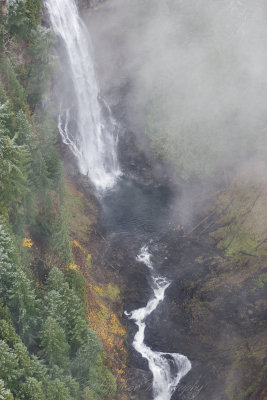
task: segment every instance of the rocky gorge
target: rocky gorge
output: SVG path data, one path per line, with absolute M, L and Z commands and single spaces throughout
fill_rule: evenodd
M 159 157 L 150 149 L 150 140 L 144 135 L 140 141 L 140 136 L 128 115 L 127 94 L 131 81 L 126 77 L 113 85 L 106 67 L 107 58 L 101 59 L 101 37 L 94 36 L 96 25 L 111 11 L 104 6 L 98 11 L 83 11 L 95 44 L 96 61 L 103 93 L 107 99 L 123 133 L 119 137 L 118 154 L 124 177 L 117 186 L 100 199 L 94 199 L 93 189 L 75 169 L 71 174 L 74 181 L 80 176 L 80 187 L 98 205 L 98 218 L 94 230 L 98 232 L 97 247 L 93 257 L 94 274 L 106 282 L 110 279 L 120 287 L 120 301 L 115 308 L 121 322 L 129 333 L 126 346 L 128 354 L 125 371 L 126 397 L 140 399 L 152 399 L 152 376 L 146 361 L 131 346 L 136 330 L 135 324 L 127 318 L 124 313 L 144 306 L 152 296 L 150 276 L 146 268 L 135 258 L 144 243 L 151 243 L 152 258 L 158 272 L 172 282 L 166 291 L 164 300 L 146 321 L 145 342 L 154 351 L 186 354 L 192 364 L 192 370 L 182 379 L 171 399 L 227 400 L 264 400 L 266 396 L 266 248 L 264 224 L 267 220 L 265 178 L 266 166 L 264 162 L 252 163 L 249 175 L 243 166 L 232 168 L 227 179 L 222 175 L 211 181 L 194 180 L 187 182 L 172 172 L 172 165 Z

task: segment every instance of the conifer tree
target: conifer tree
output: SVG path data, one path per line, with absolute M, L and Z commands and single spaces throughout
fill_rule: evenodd
M 63 368 L 63 369 L 67 369 L 69 364 L 69 346 L 66 340 L 65 332 L 60 326 L 56 320 L 51 317 L 48 317 L 40 333 L 41 345 L 42 350 L 41 355 L 43 356 L 50 366 L 57 365 Z
M 3 400 L 12 400 L 14 399 L 13 395 L 8 388 L 7 390 L 4 385 L 5 385 L 3 380 L 1 378 L 0 381 L 0 399 Z
M 36 333 L 36 329 L 39 324 L 38 311 L 38 302 L 36 298 L 34 289 L 32 288 L 32 284 L 26 275 L 25 272 L 20 269 L 18 269 L 15 275 L 14 281 L 9 298 L 9 303 L 12 308 L 18 324 L 20 334 L 23 340 L 29 345 L 33 344 Z

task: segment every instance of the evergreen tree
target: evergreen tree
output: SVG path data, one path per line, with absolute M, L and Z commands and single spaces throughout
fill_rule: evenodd
M 20 342 L 20 339 L 16 332 L 14 327 L 12 324 L 11 320 L 1 319 L 0 320 L 0 340 L 4 340 L 11 348 L 13 348 L 15 344 Z
M 25 2 L 22 0 L 9 0 L 7 4 L 8 6 L 8 30 L 11 35 L 16 35 L 20 37 L 24 37 L 27 35 L 29 27 L 29 19 L 27 15 L 27 10 L 25 6 Z
M 65 278 L 63 272 L 59 269 L 55 267 L 49 271 L 49 274 L 46 283 L 47 291 L 49 291 L 53 290 L 58 292 L 62 294 L 68 288 L 68 284 L 66 283 Z
M 18 200 L 22 195 L 25 191 L 26 177 L 26 170 L 27 164 L 29 160 L 29 152 L 26 146 L 19 146 L 15 144 L 16 136 L 12 140 L 7 136 L 2 136 L 0 130 L 0 201 L 4 202 L 4 204 L 8 204 L 15 199 Z
M 71 269 L 69 269 L 66 274 L 65 277 L 66 280 L 69 284 L 69 286 L 75 293 L 79 298 L 81 302 L 81 303 L 84 307 L 85 310 L 86 306 L 86 299 L 85 288 L 86 286 L 84 277 L 78 271 Z
M 42 5 L 41 0 L 26 0 L 26 4 L 25 5 L 28 12 L 27 15 L 28 15 L 30 28 L 36 28 L 36 26 L 40 23 L 41 9 Z
M 86 343 L 89 333 L 88 321 L 80 316 L 78 316 L 75 320 L 74 325 L 70 331 L 70 341 L 72 353 L 76 353 L 79 348 Z
M 42 350 L 41 353 L 46 360 L 50 366 L 57 365 L 63 368 L 63 369 L 67 369 L 69 364 L 69 346 L 66 340 L 65 332 L 60 326 L 56 320 L 51 317 L 48 317 L 40 333 L 41 345 Z
M 4 91 L 2 92 L 3 96 L 1 96 L 1 85 L 0 87 L 0 127 L 2 134 L 8 135 L 11 139 L 14 135 L 14 113 L 13 113 L 11 108 L 10 103 L 7 98 Z
M 10 301 L 10 306 L 16 318 L 19 329 L 20 334 L 23 340 L 29 345 L 33 344 L 35 339 L 36 329 L 39 323 L 38 312 L 38 302 L 36 299 L 35 293 L 31 282 L 27 277 L 25 273 L 19 268 L 16 274 L 15 273 L 14 283 L 9 297 Z
M 6 384 L 6 385 L 11 391 L 15 388 L 16 384 L 15 383 L 17 382 L 21 375 L 21 371 L 19 369 L 18 359 L 16 353 L 15 355 L 15 351 L 10 348 L 3 340 L 0 340 L 0 375 L 1 379 L 3 379 Z
M 87 335 L 86 342 L 78 350 L 75 358 L 72 363 L 72 368 L 73 376 L 77 378 L 77 380 L 82 382 L 84 386 L 86 386 L 85 382 L 90 382 L 90 373 L 92 368 L 97 365 L 102 348 L 101 344 L 94 331 L 88 330 Z
M 70 243 L 68 225 L 68 216 L 65 207 L 61 206 L 59 214 L 57 217 L 52 230 L 51 243 L 51 247 L 57 256 L 57 261 L 59 266 L 65 267 L 69 265 L 73 258 L 72 255 L 72 251 Z
M 50 72 L 51 62 L 51 53 L 50 49 L 54 41 L 54 37 L 50 29 L 44 27 L 44 26 L 39 25 L 31 31 L 31 40 L 29 50 L 29 55 L 32 60 L 31 66 L 29 68 L 29 72 L 27 82 L 27 87 L 26 89 L 28 97 L 28 101 L 31 106 L 38 104 L 40 102 L 46 86 L 48 77 Z
M 26 117 L 25 112 L 24 114 L 23 110 L 19 110 L 15 118 L 15 128 L 17 136 L 17 140 L 16 141 L 18 145 L 26 145 L 24 144 L 30 145 L 31 143 L 32 129 L 30 124 Z
M 51 316 L 54 320 L 56 320 L 63 329 L 65 329 L 67 324 L 67 306 L 64 302 L 63 298 L 59 292 L 55 290 L 51 290 L 45 295 L 44 300 L 44 311 L 45 317 Z
M 4 385 L 5 385 L 3 380 L 1 378 L 0 380 L 0 399 L 3 400 L 13 400 L 14 398 L 12 394 L 9 389 L 6 389 Z
M 26 112 L 28 108 L 26 101 L 26 97 L 25 92 L 23 87 L 20 83 L 14 70 L 13 66 L 8 58 L 3 58 L 0 63 L 1 74 L 2 76 L 2 81 L 6 89 L 8 95 L 13 107 L 13 111 L 17 112 L 21 109 Z
M 47 400 L 72 400 L 69 390 L 65 385 L 63 382 L 58 379 L 56 379 L 48 384 L 46 391 L 46 396 Z
M 65 270 L 73 260 L 69 234 L 68 212 L 65 206 L 64 173 L 56 145 L 57 125 L 53 118 L 44 111 L 36 111 L 37 103 L 41 103 L 43 94 L 47 87 L 51 64 L 51 45 L 55 42 L 50 30 L 40 25 L 41 0 L 4 0 L 0 16 L 0 178 L 0 400 L 77 400 L 82 398 L 98 400 L 113 394 L 113 387 L 100 382 L 112 382 L 101 359 L 102 347 L 95 333 L 89 329 L 86 316 L 85 281 L 77 271 L 68 271 L 67 276 L 55 267 L 50 272 L 45 286 L 38 281 L 38 299 L 35 290 L 35 283 L 29 267 L 35 272 L 37 262 L 40 282 L 46 273 L 44 267 L 56 265 Z M 21 249 L 22 237 L 31 237 L 34 243 L 34 249 Z M 44 255 L 43 260 L 26 259 L 31 252 L 37 258 L 37 249 Z M 47 263 L 47 254 L 53 261 Z M 40 355 L 44 359 L 39 359 L 34 354 Z M 41 327 L 41 317 L 44 322 Z
M 17 261 L 14 247 L 13 242 L 6 227 L 4 219 L 0 217 L 0 295 L 5 302 L 8 302 L 10 291 L 11 290 L 17 269 L 16 262 Z
M 20 389 L 19 396 L 20 400 L 45 400 L 45 395 L 44 395 L 42 382 L 40 382 L 34 378 L 32 377 L 26 377 L 26 381 L 22 384 Z
M 34 377 L 39 381 L 43 382 L 47 382 L 48 378 L 48 370 L 45 364 L 45 362 L 44 360 L 40 360 L 37 356 L 33 355 L 31 355 L 31 362 L 27 370 L 27 375 L 30 376 Z

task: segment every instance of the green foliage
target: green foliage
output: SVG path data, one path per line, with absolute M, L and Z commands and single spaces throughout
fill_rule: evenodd
M 4 90 L 3 90 L 0 85 L 0 105 L 1 103 L 0 110 L 0 126 L 2 133 L 4 133 L 12 137 L 14 136 L 14 114 L 12 111 L 9 100 L 8 99 Z
M 17 264 L 14 246 L 3 221 L 1 222 L 0 229 L 0 243 L 1 247 L 0 254 L 0 277 L 1 279 L 0 294 L 13 312 L 13 317 L 16 322 L 22 337 L 25 340 L 30 344 L 33 340 L 34 327 L 38 324 L 37 311 L 37 305 L 38 305 L 32 285 L 25 273 Z
M 21 108 L 24 112 L 27 110 L 26 97 L 25 92 L 23 87 L 20 83 L 18 79 L 15 71 L 9 59 L 7 58 L 3 58 L 0 63 L 0 69 L 2 78 L 8 95 L 11 101 L 15 111 L 18 112 Z
M 114 285 L 110 284 L 108 284 L 107 289 L 107 293 L 106 295 L 110 300 L 115 301 L 118 297 L 120 293 L 120 291 L 118 287 Z
M 34 378 L 32 377 L 27 377 L 25 382 L 23 383 L 22 383 L 19 395 L 21 400 L 45 400 L 45 398 L 42 387 L 42 382 L 40 382 Z
M 101 345 L 99 341 L 95 332 L 88 329 L 87 334 L 86 342 L 81 346 L 77 352 L 76 357 L 73 361 L 72 366 L 73 375 L 75 376 L 77 380 L 84 382 L 89 382 L 91 379 L 91 371 L 93 367 L 97 364 L 99 360 L 98 356 L 102 349 Z
M 1 201 L 7 204 L 16 199 L 22 196 L 25 189 L 27 167 L 29 159 L 29 154 L 28 149 L 24 146 L 20 146 L 16 145 L 15 141 L 16 137 L 12 139 L 4 135 L 0 137 L 0 186 L 1 190 L 0 197 L 0 201 Z
M 263 273 L 265 274 L 261 274 L 258 279 L 258 287 L 262 287 L 267 286 L 267 273 Z
M 114 377 L 108 369 L 108 368 L 104 366 L 102 362 L 100 362 L 97 366 L 91 369 L 90 376 L 90 381 L 88 381 L 90 387 L 94 390 L 96 394 L 98 399 L 102 399 L 108 396 L 113 396 L 116 392 L 117 388 L 116 381 Z
M 69 265 L 73 258 L 72 255 L 72 250 L 69 238 L 68 227 L 68 217 L 66 209 L 62 206 L 60 212 L 55 221 L 52 228 L 51 243 L 51 247 L 54 252 L 58 255 L 58 265 L 63 266 Z
M 8 3 L 8 20 L 7 18 L 8 30 L 11 35 L 15 35 L 21 38 L 27 38 L 30 33 L 32 28 L 36 28 L 36 26 L 40 23 L 41 7 L 41 0 L 25 0 L 27 1 L 19 0 L 9 0 Z
M 11 382 L 15 382 L 20 376 L 20 373 L 18 369 L 18 359 L 14 351 L 2 340 L 0 340 L 0 373 L 1 379 L 3 379 L 6 383 L 8 385 L 12 386 Z
M 47 290 L 50 291 L 54 290 L 61 293 L 65 291 L 65 288 L 69 285 L 66 285 L 65 278 L 63 272 L 57 268 L 53 268 L 49 273 L 46 284 L 47 286 Z
M 3 217 L 0 220 L 0 296 L 7 302 L 9 298 L 10 292 L 12 287 L 16 272 L 16 259 L 15 248 L 12 240 L 7 229 Z
M 86 304 L 85 287 L 86 286 L 85 281 L 83 277 L 79 272 L 75 270 L 69 269 L 66 274 L 66 279 L 69 284 L 69 287 L 74 290 L 75 293 L 79 298 L 84 306 L 84 308 Z
M 12 400 L 14 399 L 12 394 L 9 389 L 5 389 L 4 384 L 4 382 L 1 378 L 0 381 L 0 396 L 1 400 Z
M 30 146 L 32 137 L 32 129 L 31 125 L 26 117 L 25 113 L 21 110 L 19 110 L 15 117 L 15 129 L 17 137 L 17 143 L 20 145 L 26 145 Z
M 58 379 L 54 380 L 55 381 L 50 382 L 47 388 L 46 394 L 47 396 L 47 400 L 71 400 L 71 398 L 69 390 L 65 385 L 63 382 Z
M 8 321 L 5 319 L 1 319 L 0 322 L 0 339 L 5 341 L 9 346 L 13 347 L 16 343 L 20 342 L 20 340 L 17 334 L 15 329 L 10 320 Z
M 41 101 L 42 95 L 44 92 L 47 85 L 47 81 L 50 73 L 51 67 L 51 47 L 54 41 L 53 36 L 50 30 L 40 25 L 31 31 L 31 40 L 30 45 L 28 51 L 32 62 L 29 67 L 28 77 L 26 90 L 29 104 L 33 106 Z
M 88 339 L 88 335 L 90 334 L 89 326 L 88 328 L 88 323 L 85 319 L 80 316 L 78 316 L 75 321 L 74 325 L 70 333 L 70 343 L 72 346 L 72 350 L 74 354 Z
M 40 333 L 41 345 L 42 350 L 41 353 L 50 366 L 57 365 L 65 369 L 68 367 L 69 358 L 68 356 L 69 350 L 69 346 L 66 340 L 65 332 L 60 326 L 56 320 L 51 317 L 48 317 Z
M 28 344 L 32 344 L 34 340 L 34 334 L 39 323 L 38 312 L 38 302 L 36 299 L 35 292 L 32 287 L 32 283 L 26 275 L 24 271 L 18 268 L 13 284 L 12 289 L 9 300 L 10 305 L 10 309 L 13 310 L 13 315 L 15 316 L 21 337 Z
M 26 0 L 25 6 L 27 10 L 27 15 L 29 19 L 29 24 L 31 28 L 35 28 L 40 22 L 41 9 L 42 5 L 41 0 Z
M 8 30 L 11 35 L 15 35 L 19 37 L 26 37 L 27 34 L 29 30 L 29 21 L 27 9 L 25 6 L 25 2 L 22 0 L 10 0 L 12 1 L 8 1 L 8 15 L 7 24 Z
M 69 235 L 69 219 L 64 187 L 64 173 L 56 145 L 57 127 L 53 114 L 43 107 L 38 107 L 48 86 L 52 58 L 50 51 L 55 39 L 48 28 L 40 26 L 41 0 L 8 0 L 8 14 L 0 14 L 0 205 L 0 398 L 6 400 L 79 400 L 83 398 L 93 398 L 98 400 L 112 396 L 115 389 L 115 379 L 104 365 L 102 358 L 102 347 L 95 333 L 89 328 L 86 313 L 85 282 L 79 272 L 67 269 L 73 258 Z M 24 237 L 32 244 L 32 248 L 25 247 Z M 68 271 L 66 275 L 56 266 Z M 49 273 L 45 283 L 48 269 Z

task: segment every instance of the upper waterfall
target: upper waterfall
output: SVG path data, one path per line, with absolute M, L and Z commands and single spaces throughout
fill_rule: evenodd
M 120 175 L 120 171 L 117 156 L 117 126 L 107 105 L 100 98 L 96 75 L 90 50 L 90 43 L 89 34 L 79 16 L 78 10 L 75 0 L 44 0 L 48 11 L 53 29 L 58 36 L 62 39 L 66 50 L 75 97 L 75 114 L 69 109 L 64 109 L 59 118 L 59 129 L 64 142 L 69 145 L 78 160 L 79 167 L 81 172 L 89 177 L 97 189 L 104 189 L 113 186 L 117 177 Z M 76 129 L 74 136 L 69 129 L 69 124 L 74 118 Z

